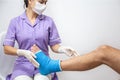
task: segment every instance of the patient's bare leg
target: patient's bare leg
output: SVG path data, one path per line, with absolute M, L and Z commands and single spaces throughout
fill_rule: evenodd
M 91 69 L 96 67 L 102 64 L 106 64 L 107 65 L 116 71 L 116 72 L 120 73 L 120 50 L 114 48 L 109 46 L 102 46 L 97 49 L 89 53 L 82 56 L 75 57 L 61 62 L 61 66 L 63 70 L 72 71 L 70 70 L 75 71 L 82 71 Z
M 84 55 L 71 58 L 67 60 L 61 61 L 61 67 L 63 71 L 83 71 L 92 69 L 102 64 L 106 64 L 107 65 L 113 69 L 117 72 L 120 73 L 120 50 L 106 45 L 105 45 L 103 46 L 102 46 L 91 52 Z M 40 49 L 36 46 L 33 47 L 33 52 L 36 52 Z

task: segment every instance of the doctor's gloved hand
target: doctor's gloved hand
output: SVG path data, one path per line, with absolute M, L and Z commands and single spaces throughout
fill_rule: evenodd
M 60 46 L 58 49 L 59 54 L 60 53 L 64 53 L 68 56 L 70 57 L 73 56 L 79 56 L 79 55 L 74 49 L 70 47 Z
M 23 56 L 27 58 L 35 67 L 39 67 L 39 63 L 35 60 L 36 57 L 34 53 L 28 50 L 26 50 L 18 49 L 17 52 L 18 57 L 19 56 Z

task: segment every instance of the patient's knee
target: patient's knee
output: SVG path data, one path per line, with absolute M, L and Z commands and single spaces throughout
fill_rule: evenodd
M 13 80 L 34 80 L 30 77 L 25 75 L 22 75 L 17 77 Z
M 102 53 L 105 54 L 110 52 L 113 48 L 111 46 L 105 45 L 103 45 L 97 48 L 98 53 L 99 51 L 102 55 Z
M 104 60 L 106 59 L 109 54 L 113 51 L 113 48 L 111 46 L 107 45 L 103 45 L 99 47 L 98 46 L 97 52 L 101 59 Z
M 103 45 L 98 48 L 100 50 L 106 50 L 110 49 L 110 46 L 106 45 Z
M 95 52 L 97 59 L 101 61 L 105 59 L 104 58 L 107 56 L 105 55 L 109 53 L 108 52 L 111 47 L 107 45 L 103 45 L 99 47 L 95 50 Z
M 34 76 L 34 80 L 51 80 L 51 79 L 50 75 L 48 75 L 46 76 L 39 73 Z

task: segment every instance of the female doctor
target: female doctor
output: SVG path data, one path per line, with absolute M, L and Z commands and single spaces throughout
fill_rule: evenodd
M 36 68 L 40 65 L 35 60 L 36 57 L 34 53 L 30 51 L 31 47 L 35 44 L 45 53 L 45 55 L 49 56 L 48 51 L 48 45 L 49 45 L 53 52 L 60 53 L 65 53 L 72 56 L 75 56 L 76 54 L 72 48 L 61 46 L 59 45 L 61 42 L 59 35 L 53 20 L 49 17 L 45 15 L 42 14 L 42 13 L 46 8 L 46 6 L 47 0 L 24 0 L 24 1 L 26 8 L 25 12 L 21 15 L 11 20 L 10 24 L 9 25 L 8 29 L 4 42 L 4 52 L 9 55 L 18 56 L 18 57 L 15 62 L 12 74 L 11 74 L 7 76 L 7 80 L 58 80 L 57 75 L 54 73 L 50 75 L 51 77 L 51 79 L 46 76 L 40 74 L 38 69 Z M 17 41 L 19 48 L 20 49 L 14 48 L 14 45 L 15 41 Z

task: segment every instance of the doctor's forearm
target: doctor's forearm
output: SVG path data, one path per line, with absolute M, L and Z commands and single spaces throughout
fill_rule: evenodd
M 58 44 L 51 46 L 52 51 L 56 53 L 58 53 L 58 50 L 60 46 L 61 45 Z
M 17 50 L 17 49 L 13 47 L 9 46 L 4 46 L 4 50 L 5 54 L 10 55 L 18 55 L 16 54 Z

